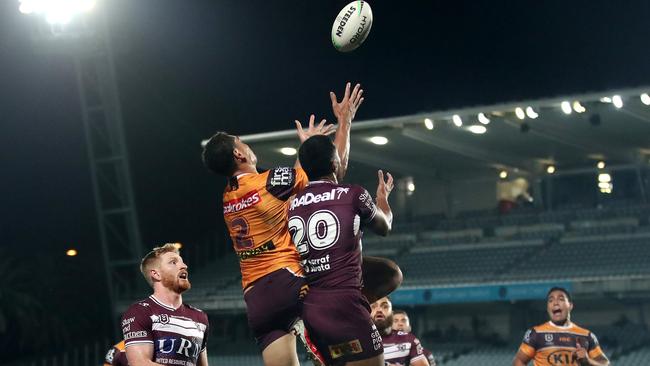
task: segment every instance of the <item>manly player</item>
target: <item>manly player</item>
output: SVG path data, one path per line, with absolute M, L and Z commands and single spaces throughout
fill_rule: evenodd
M 549 322 L 533 327 L 526 332 L 522 343 L 513 361 L 512 366 L 526 366 L 532 359 L 535 366 L 574 365 L 609 366 L 609 361 L 603 352 L 595 335 L 588 330 L 580 327 L 570 320 L 573 304 L 570 293 L 565 288 L 554 287 L 547 293 L 547 312 L 550 318 Z
M 203 151 L 203 163 L 212 171 L 230 179 L 223 195 L 223 208 L 224 218 L 233 242 L 234 249 L 239 258 L 249 325 L 254 334 L 266 366 L 297 366 L 299 362 L 297 357 L 295 337 L 290 332 L 291 325 L 299 314 L 299 301 L 308 289 L 298 254 L 289 234 L 287 223 L 288 199 L 307 185 L 307 177 L 297 161 L 294 167 L 277 168 L 260 174 L 256 168 L 257 159 L 251 148 L 237 137 L 220 132 L 210 138 Z M 359 83 L 352 90 L 348 82 L 342 102 L 338 102 L 335 93 L 330 93 L 333 110 L 338 122 L 335 139 L 338 154 L 341 158 L 341 177 L 345 174 L 349 152 L 349 135 L 351 122 L 363 100 Z M 333 132 L 333 125 L 325 126 L 323 122 L 315 127 L 313 114 L 306 132 L 297 120 L 296 125 L 301 142 L 314 135 L 321 134 L 326 135 Z
M 397 331 L 401 331 L 407 333 L 411 333 L 412 331 L 408 314 L 403 310 L 393 310 L 393 322 L 392 329 Z M 423 352 L 426 357 L 428 361 L 430 366 L 436 366 L 436 362 L 433 353 L 429 350 L 423 347 Z
M 428 366 L 429 364 L 419 340 L 412 334 L 392 329 L 393 317 L 392 303 L 388 297 L 384 297 L 371 304 L 371 316 L 374 323 L 380 331 L 382 337 L 384 350 L 384 357 L 387 366 Z
M 147 298 L 131 305 L 123 315 L 121 323 L 129 366 L 179 365 L 190 366 L 208 366 L 207 348 L 208 322 L 207 316 L 203 311 L 183 303 L 182 294 L 191 287 L 187 266 L 179 254 L 175 244 L 168 243 L 160 247 L 155 248 L 143 258 L 140 268 L 145 279 L 153 289 L 153 294 Z
M 382 170 L 378 171 L 378 185 L 375 202 L 365 189 L 357 185 L 339 184 L 337 179 L 340 162 L 335 146 L 329 138 L 323 135 L 310 137 L 299 148 L 299 160 L 309 179 L 309 185 L 294 197 L 289 208 L 289 230 L 302 260 L 310 289 L 303 302 L 302 318 L 309 335 L 327 365 L 384 366 L 381 338 L 370 318 L 369 304 L 362 292 L 361 239 L 365 227 L 384 237 L 390 232 L 392 221 L 392 212 L 387 199 L 393 187 L 393 178 L 388 172 L 386 182 Z
M 109 350 L 105 356 L 104 362 L 104 366 L 128 366 L 128 361 L 127 359 L 124 341 L 121 341 L 113 346 Z

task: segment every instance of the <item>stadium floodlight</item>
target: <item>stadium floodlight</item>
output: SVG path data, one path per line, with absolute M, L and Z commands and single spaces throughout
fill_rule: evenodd
M 96 0 L 20 0 L 19 11 L 24 14 L 37 14 L 45 17 L 45 20 L 50 24 L 64 25 L 70 22 L 76 15 L 89 12 L 93 9 L 96 3 Z
M 515 110 L 515 115 L 516 115 L 518 119 L 522 120 L 525 119 L 526 116 L 524 111 L 521 107 L 517 107 Z
M 434 124 L 433 120 L 429 118 L 425 118 L 424 121 L 425 127 L 429 130 L 433 130 L 434 128 Z
M 490 123 L 490 120 L 484 113 L 480 112 L 482 113 L 478 113 L 477 117 L 479 122 L 486 125 Z
M 650 95 L 647 94 L 649 93 L 644 93 L 640 95 L 641 102 L 645 105 L 650 105 Z
M 573 113 L 572 112 L 571 103 L 570 105 L 569 101 L 563 101 L 561 104 L 561 108 L 564 113 L 568 115 L 569 114 Z
M 549 165 L 546 170 L 548 174 L 554 174 L 556 170 L 555 166 L 553 165 Z
M 612 103 L 612 98 L 610 97 L 604 97 L 600 98 L 600 100 L 602 103 Z
M 508 176 L 508 172 L 504 170 L 499 173 L 499 177 L 502 179 L 506 179 Z
M 477 134 L 482 134 L 486 133 L 487 129 L 485 126 L 481 125 L 473 125 L 466 127 L 466 131 L 467 130 L 472 133 Z
M 370 138 L 369 137 L 369 141 L 377 145 L 384 145 L 388 143 L 388 139 L 386 137 L 382 136 L 374 136 Z
M 415 190 L 415 186 L 413 182 L 408 182 L 407 187 L 406 187 L 408 192 L 414 192 Z
M 623 103 L 622 99 L 620 95 L 614 95 L 612 98 L 612 102 L 617 109 L 619 109 L 623 107 Z
M 612 179 L 611 180 L 611 175 L 607 173 L 602 173 L 598 175 L 598 180 L 599 182 L 610 183 Z
M 456 125 L 457 127 L 461 127 L 463 124 L 462 120 L 460 116 L 456 114 L 452 116 L 452 120 L 455 126 Z
M 66 251 L 66 255 L 70 257 L 73 257 L 77 255 L 78 253 L 76 249 L 69 249 Z
M 599 161 L 597 164 L 597 168 L 600 169 L 604 169 L 606 165 L 607 164 L 603 161 Z
M 577 113 L 582 113 L 586 112 L 586 108 L 578 101 L 574 101 L 573 104 L 573 110 Z
M 297 151 L 295 148 L 291 147 L 283 147 L 280 149 L 280 153 L 287 156 L 291 156 L 296 155 Z
M 532 119 L 535 119 L 539 117 L 539 114 L 535 111 L 534 110 L 531 106 L 528 106 L 525 111 L 527 116 Z

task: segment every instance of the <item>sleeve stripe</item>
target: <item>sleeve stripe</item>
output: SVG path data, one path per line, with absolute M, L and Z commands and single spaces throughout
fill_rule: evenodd
M 535 349 L 527 344 L 523 343 L 522 343 L 519 348 L 520 351 L 528 356 L 532 358 L 535 356 Z
M 364 223 L 368 223 L 372 221 L 376 215 L 378 209 L 375 205 L 371 214 L 368 218 L 364 220 Z
M 132 345 L 139 344 L 143 344 L 145 343 L 150 344 L 154 344 L 154 342 L 149 340 L 145 340 L 141 341 L 134 341 L 126 342 L 125 344 L 125 348 L 127 348 Z
M 600 347 L 598 345 L 597 347 L 588 352 L 589 357 L 592 358 L 596 358 L 599 356 L 604 355 L 604 354 Z

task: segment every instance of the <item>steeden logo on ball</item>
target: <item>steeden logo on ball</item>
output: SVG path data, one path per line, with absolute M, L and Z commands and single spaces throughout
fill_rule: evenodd
M 373 15 L 369 4 L 364 1 L 353 1 L 340 11 L 333 24 L 331 34 L 333 46 L 339 51 L 344 52 L 349 52 L 359 47 L 366 39 L 370 31 L 373 20 Z

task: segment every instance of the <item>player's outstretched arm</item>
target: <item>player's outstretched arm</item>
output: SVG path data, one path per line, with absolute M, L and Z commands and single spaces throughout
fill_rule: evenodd
M 386 172 L 387 179 L 385 180 L 382 170 L 378 170 L 378 183 L 376 199 L 377 212 L 369 225 L 372 231 L 379 235 L 385 236 L 388 235 L 391 230 L 392 226 L 393 215 L 388 200 L 390 193 L 394 187 L 392 174 Z
M 126 353 L 128 361 L 129 366 L 163 366 L 160 364 L 156 363 L 150 360 L 153 358 L 154 348 L 153 344 L 149 343 L 144 344 L 137 344 L 131 345 L 126 348 Z
M 360 84 L 356 84 L 351 92 L 351 83 L 347 82 L 341 103 L 337 101 L 337 97 L 334 92 L 330 92 L 330 97 L 332 104 L 332 109 L 334 114 L 337 119 L 338 125 L 334 141 L 341 163 L 337 178 L 340 182 L 344 177 L 346 173 L 348 165 L 350 146 L 350 135 L 351 123 L 359 107 L 365 99 L 362 97 L 363 91 Z
M 304 130 L 300 121 L 296 120 L 295 121 L 297 133 L 301 144 L 311 136 L 320 135 L 330 135 L 336 131 L 336 125 L 326 125 L 326 120 L 324 119 L 317 125 L 315 125 L 315 115 L 311 114 L 309 120 L 309 124 L 307 130 Z M 301 168 L 299 158 L 297 158 L 294 167 L 297 168 Z
M 518 351 L 513 360 L 512 366 L 527 366 L 531 359 L 530 357 L 521 351 Z

